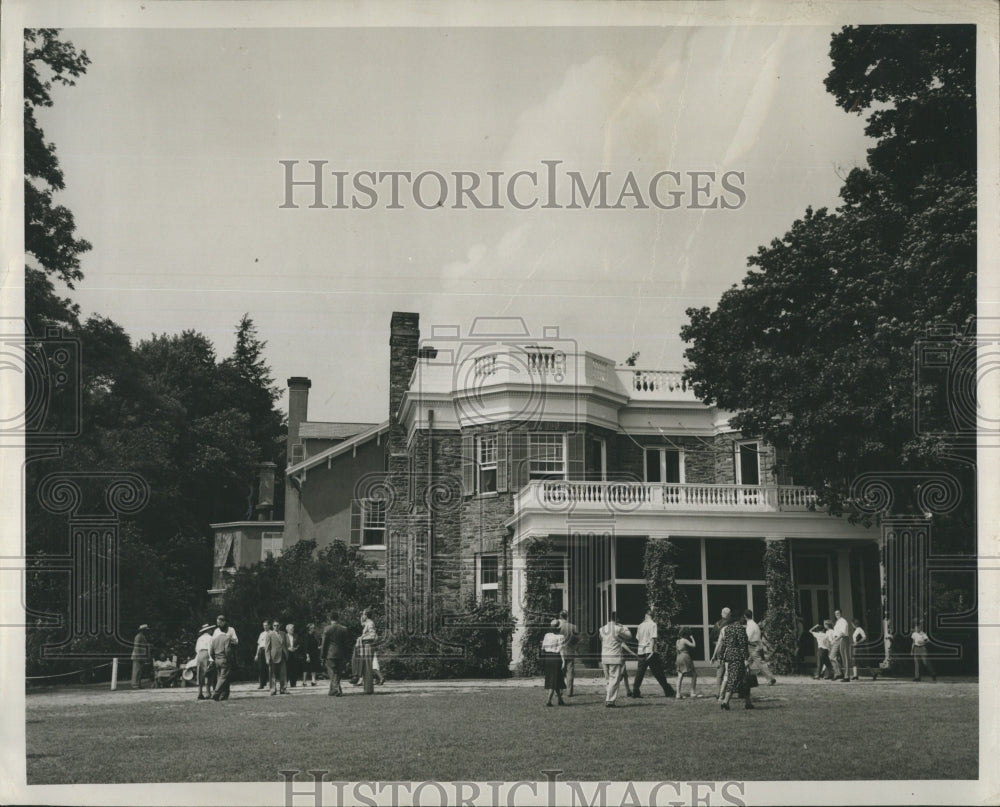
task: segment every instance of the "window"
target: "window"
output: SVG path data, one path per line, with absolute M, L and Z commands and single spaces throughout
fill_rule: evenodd
M 283 543 L 282 533 L 278 532 L 263 532 L 261 542 L 261 561 L 265 560 L 269 557 L 273 557 L 276 559 L 282 555 Z
M 478 555 L 479 567 L 478 582 L 479 596 L 480 602 L 498 602 L 499 574 L 499 557 L 495 555 Z
M 774 470 L 775 484 L 782 486 L 790 486 L 795 484 L 790 469 L 790 456 L 788 450 L 776 449 L 775 451 Z
M 298 464 L 304 460 L 304 444 L 300 443 L 294 443 L 291 448 L 291 452 L 290 465 Z
M 759 456 L 760 452 L 758 442 L 737 443 L 736 466 L 736 485 L 759 486 L 760 482 Z
M 382 499 L 363 499 L 362 504 L 363 515 L 362 546 L 385 546 L 386 513 L 386 501 Z
M 476 438 L 476 492 L 481 494 L 497 492 L 497 460 L 498 452 L 496 435 L 482 435 Z
M 530 434 L 529 439 L 529 474 L 531 480 L 546 479 L 565 479 L 566 473 L 565 439 L 563 434 Z
M 607 462 L 606 443 L 603 438 L 592 438 L 590 442 L 590 447 L 589 470 L 588 479 L 597 479 L 603 481 L 607 479 Z
M 658 448 L 646 448 L 645 453 L 645 481 L 653 483 L 663 482 L 675 484 L 684 482 L 684 472 L 683 453 L 680 449 Z

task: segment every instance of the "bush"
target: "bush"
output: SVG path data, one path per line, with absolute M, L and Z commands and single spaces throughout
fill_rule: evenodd
M 401 632 L 390 634 L 378 644 L 377 651 L 381 668 L 386 675 L 394 679 L 439 679 L 473 677 L 500 678 L 509 676 L 510 645 L 514 624 L 509 608 L 495 603 L 470 603 L 466 611 L 456 616 L 449 626 L 441 629 L 434 635 L 414 635 Z
M 678 628 L 672 621 L 682 608 L 675 580 L 676 564 L 674 560 L 674 548 L 668 539 L 657 539 L 648 541 L 644 559 L 644 572 L 647 582 L 647 599 L 657 625 L 658 636 L 655 649 L 663 659 L 667 671 L 672 673 L 676 666 L 676 644 Z
M 767 614 L 761 624 L 761 629 L 772 649 L 768 660 L 773 671 L 780 674 L 789 674 L 797 671 L 797 618 L 795 606 L 795 593 L 790 574 L 787 540 L 767 540 L 764 557 L 767 603 Z

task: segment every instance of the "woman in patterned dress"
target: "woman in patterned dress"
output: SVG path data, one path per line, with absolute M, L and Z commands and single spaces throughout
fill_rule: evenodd
M 696 691 L 697 685 L 697 673 L 689 651 L 696 646 L 692 629 L 687 629 L 680 632 L 675 644 L 676 650 L 676 664 L 677 676 L 676 699 L 681 699 L 681 687 L 686 674 L 691 680 L 691 698 L 697 697 Z
M 745 623 L 735 619 L 723 628 L 718 653 L 725 668 L 720 708 L 729 711 L 729 701 L 734 693 L 745 699 L 745 709 L 754 708 L 751 702 L 747 676 L 750 656 Z

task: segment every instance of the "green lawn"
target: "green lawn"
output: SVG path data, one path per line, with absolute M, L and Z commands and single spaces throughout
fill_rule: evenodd
M 476 689 L 475 684 L 427 689 L 390 683 L 368 698 L 351 689 L 344 698 L 326 698 L 322 686 L 275 697 L 249 690 L 236 691 L 228 703 L 198 702 L 192 690 L 111 693 L 94 689 L 79 698 L 62 694 L 28 694 L 26 727 L 28 784 L 281 780 L 279 769 L 325 769 L 332 780 L 541 780 L 545 769 L 561 770 L 563 779 L 624 780 L 977 779 L 978 751 L 978 686 L 974 683 L 860 682 L 849 684 L 791 680 L 757 690 L 756 710 L 746 712 L 737 701 L 727 714 L 711 699 L 668 701 L 648 687 L 643 700 L 620 699 L 617 710 L 604 709 L 597 680 L 584 682 L 584 689 L 563 708 L 545 708 L 541 686 Z

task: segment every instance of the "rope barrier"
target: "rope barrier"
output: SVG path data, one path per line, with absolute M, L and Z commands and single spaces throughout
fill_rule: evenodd
M 78 670 L 66 673 L 41 676 L 26 676 L 25 680 L 41 680 L 76 675 L 86 672 L 90 672 L 105 667 L 111 666 L 111 663 L 107 663 L 88 669 L 90 670 Z

